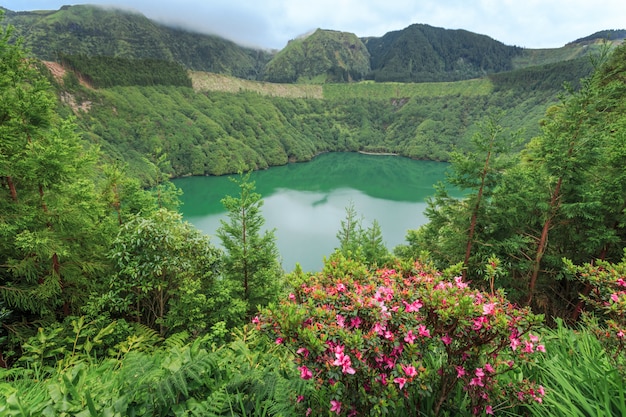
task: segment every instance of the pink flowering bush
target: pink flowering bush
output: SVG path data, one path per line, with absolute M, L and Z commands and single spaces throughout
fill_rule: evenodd
M 406 270 L 385 269 L 373 271 L 337 255 L 328 261 L 322 273 L 303 279 L 292 295 L 279 305 L 267 310 L 255 320 L 259 328 L 271 335 L 275 340 L 293 351 L 301 378 L 315 385 L 315 395 L 300 399 L 305 414 L 322 415 L 377 415 L 393 413 L 412 415 L 421 412 L 437 415 L 445 409 L 455 409 L 450 400 L 453 393 L 462 392 L 468 408 L 475 414 L 493 414 L 500 410 L 524 403 L 540 403 L 544 394 L 543 388 L 523 379 L 519 371 L 521 365 L 527 366 L 545 349 L 533 332 L 542 319 L 528 310 L 515 307 L 500 292 L 490 295 L 473 289 L 459 277 L 446 279 L 438 272 L 418 263 Z
M 593 332 L 603 345 L 622 374 L 626 377 L 626 358 L 624 354 L 626 340 L 626 258 L 619 263 L 615 264 L 603 261 L 598 261 L 580 266 L 574 266 L 570 261 L 566 262 L 569 271 L 574 274 L 587 285 L 587 294 L 581 296 L 589 311 L 582 317 L 589 330 Z

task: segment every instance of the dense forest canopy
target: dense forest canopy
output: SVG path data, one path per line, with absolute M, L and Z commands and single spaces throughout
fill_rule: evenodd
M 588 66 L 577 60 L 495 74 L 481 80 L 425 84 L 380 83 L 324 84 L 321 99 L 245 91 L 233 93 L 196 89 L 179 64 L 163 64 L 161 59 L 68 54 L 63 69 L 29 56 L 10 25 L 0 35 L 0 414 L 10 416 L 53 415 L 108 416 L 243 415 L 577 415 L 623 415 L 626 411 L 625 389 L 626 279 L 626 171 L 626 45 L 601 49 Z M 262 203 L 246 171 L 310 158 L 320 152 L 337 150 L 390 150 L 417 158 L 449 160 L 452 168 L 448 182 L 467 191 L 464 199 L 451 198 L 441 186 L 428 204 L 426 226 L 407 232 L 407 244 L 385 249 L 377 223 L 364 230 L 351 206 L 337 233 L 338 245 L 319 272 L 281 272 L 272 231 L 263 231 Z M 221 200 L 229 215 L 217 234 L 223 249 L 183 220 L 178 212 L 178 191 L 168 180 L 172 175 L 229 173 L 239 171 L 238 194 Z M 64 11 L 96 13 L 93 9 L 68 7 Z

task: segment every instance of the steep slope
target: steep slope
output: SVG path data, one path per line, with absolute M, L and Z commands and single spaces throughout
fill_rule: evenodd
M 112 57 L 137 60 L 142 59 L 176 62 L 188 69 L 232 76 L 245 79 L 289 83 L 311 83 L 344 82 L 366 79 L 378 81 L 415 82 L 437 82 L 469 79 L 511 70 L 572 60 L 598 51 L 605 39 L 618 44 L 626 35 L 624 30 L 607 30 L 579 39 L 560 48 L 542 49 L 526 49 L 505 45 L 489 37 L 463 30 L 450 30 L 422 24 L 414 24 L 402 30 L 390 32 L 381 37 L 357 38 L 354 34 L 336 31 L 318 30 L 306 37 L 293 40 L 280 52 L 246 48 L 217 36 L 194 33 L 158 24 L 140 14 L 123 10 L 90 6 L 65 6 L 56 11 L 13 12 L 5 9 L 5 16 L 0 25 L 14 25 L 16 36 L 22 37 L 34 56 L 44 60 L 59 62 L 61 55 L 80 55 L 90 57 Z
M 243 78 L 256 78 L 271 56 L 268 52 L 242 47 L 217 36 L 199 34 L 160 25 L 137 13 L 93 6 L 64 6 L 59 11 L 18 12 L 7 11 L 2 25 L 13 24 L 17 36 L 23 37 L 25 44 L 37 58 L 54 61 L 61 55 L 111 56 L 132 59 L 152 59 L 178 62 L 190 69 L 227 74 Z
M 351 33 L 318 29 L 312 34 L 306 37 L 293 40 L 269 62 L 265 70 L 264 80 L 275 82 L 285 82 L 289 83 L 298 81 L 315 80 L 319 82 L 342 82 L 362 79 L 370 70 L 370 58 L 366 47 L 357 36 Z
M 414 24 L 402 30 L 390 32 L 379 38 L 365 38 L 364 42 L 371 56 L 372 79 L 379 81 L 415 82 L 434 81 L 450 81 L 480 77 L 486 74 L 505 71 L 512 69 L 512 59 L 522 53 L 522 48 L 509 46 L 485 36 L 462 30 L 450 30 L 422 24 Z

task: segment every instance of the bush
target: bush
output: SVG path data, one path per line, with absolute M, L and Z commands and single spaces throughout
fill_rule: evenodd
M 257 326 L 294 353 L 301 379 L 310 380 L 315 389 L 310 397 L 301 399 L 302 410 L 319 416 L 330 412 L 340 415 L 414 415 L 425 413 L 430 415 L 467 410 L 474 414 L 489 414 L 524 403 L 541 403 L 544 392 L 542 387 L 523 378 L 521 367 L 532 367 L 537 352 L 546 351 L 532 332 L 541 323 L 541 317 L 532 314 L 529 309 L 520 309 L 508 302 L 502 293 L 487 294 L 473 289 L 459 277 L 449 278 L 427 266 L 417 263 L 405 270 L 382 269 L 375 272 L 336 253 L 326 264 L 323 272 L 307 278 L 300 277 L 302 282 L 286 300 L 255 318 Z M 462 386 L 462 399 L 451 400 L 459 391 Z

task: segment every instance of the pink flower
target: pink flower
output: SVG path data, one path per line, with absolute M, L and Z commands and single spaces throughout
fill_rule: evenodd
M 441 338 L 442 342 L 446 345 L 450 345 L 452 341 L 451 337 L 447 334 Z
M 307 410 L 305 414 L 306 417 L 310 416 L 312 412 L 312 410 L 309 406 L 309 408 L 307 408 Z
M 420 300 L 416 300 L 412 303 L 410 304 L 403 300 L 403 304 L 405 305 L 405 311 L 408 312 L 418 312 L 419 310 L 423 305 Z
M 394 378 L 394 382 L 398 384 L 400 389 L 402 390 L 407 381 L 407 379 L 403 377 L 396 377 L 398 378 Z
M 457 376 L 457 378 L 461 378 L 461 377 L 465 376 L 466 372 L 464 368 L 461 366 L 456 366 Z
M 543 352 L 545 353 L 546 351 L 545 346 L 540 344 L 541 345 L 537 345 L 536 350 L 536 351 Z
M 477 368 L 475 371 L 475 375 L 480 378 L 481 378 L 485 375 L 483 369 L 481 368 Z
M 486 363 L 484 367 L 486 371 L 490 373 L 494 373 L 495 371 L 495 369 L 488 363 Z
M 359 327 L 362 322 L 362 321 L 358 316 L 356 317 L 351 318 L 350 322 L 350 326 L 354 328 L 359 328 Z
M 621 330 L 617 332 L 617 337 L 620 338 L 624 338 L 624 332 Z
M 483 305 L 483 315 L 490 315 L 494 314 L 495 310 L 495 303 L 487 303 Z
M 626 281 L 622 278 L 618 278 L 616 282 L 620 286 L 626 287 Z
M 414 366 L 410 365 L 401 365 L 402 368 L 406 375 L 411 378 L 417 376 L 417 372 Z
M 292 293 L 290 293 L 288 297 L 290 299 L 288 300 L 294 301 L 296 298 L 294 294 Z
M 346 290 L 346 288 L 344 284 L 343 283 L 339 283 L 336 285 L 336 289 L 338 292 L 342 292 Z
M 331 405 L 330 411 L 333 412 L 333 411 L 338 415 L 340 414 L 341 410 L 341 402 L 334 400 L 332 400 L 330 401 Z
M 619 297 L 617 293 L 612 293 L 610 297 L 612 301 L 616 303 L 619 302 Z
M 338 346 L 335 350 L 335 355 L 336 359 L 332 364 L 336 366 L 341 366 L 343 374 L 355 374 L 356 371 L 351 367 L 351 360 L 349 356 L 343 353 L 343 346 Z
M 418 328 L 418 332 L 419 336 L 426 337 L 430 337 L 430 333 L 428 329 L 423 325 L 420 325 Z
M 385 330 L 386 330 L 386 326 L 378 322 L 374 324 L 373 329 L 377 334 L 382 336 L 383 335 Z
M 379 379 L 382 385 L 387 385 L 387 378 L 385 373 L 379 375 Z
M 462 289 L 467 287 L 468 286 L 467 283 L 464 283 L 461 276 L 459 276 L 454 278 L 457 288 L 458 288 Z
M 515 351 L 520 344 L 520 342 L 518 338 L 513 337 L 511 338 L 510 339 L 510 346 L 513 351 Z
M 298 367 L 298 369 L 300 372 L 300 377 L 305 380 L 307 380 L 311 379 L 313 375 L 312 374 L 311 370 L 309 369 L 305 366 L 300 366 L 302 367 Z
M 282 344 L 284 340 L 283 338 L 279 337 L 275 340 L 276 345 L 277 344 Z
M 384 361 L 385 363 L 385 368 L 390 369 L 394 368 L 395 366 L 395 359 L 394 359 L 390 357 L 385 357 Z
M 409 344 L 413 344 L 417 336 L 414 335 L 412 331 L 413 330 L 409 330 L 407 334 L 404 338 L 404 341 Z
M 529 333 L 529 338 L 531 342 L 536 343 L 539 341 L 539 337 L 535 335 Z
M 526 353 L 532 353 L 534 348 L 534 347 L 533 343 L 526 341 L 524 346 L 523 351 Z
M 492 415 L 494 414 L 492 408 L 492 406 L 488 405 L 485 409 L 485 413 L 488 414 Z
M 472 328 L 477 331 L 481 329 L 483 326 L 483 324 L 488 322 L 488 320 L 485 316 L 481 316 L 474 319 Z
M 302 347 L 297 350 L 297 354 L 303 355 L 306 359 L 309 356 L 309 352 L 307 348 L 303 347 Z
M 342 315 L 338 314 L 336 316 L 337 325 L 341 328 L 344 328 L 345 326 L 345 319 Z
M 299 403 L 303 401 L 304 400 L 304 396 L 302 395 L 298 395 L 297 398 L 297 403 Z
M 473 386 L 477 386 L 484 387 L 484 383 L 482 379 L 483 378 L 477 377 L 476 378 L 472 378 L 469 385 Z

